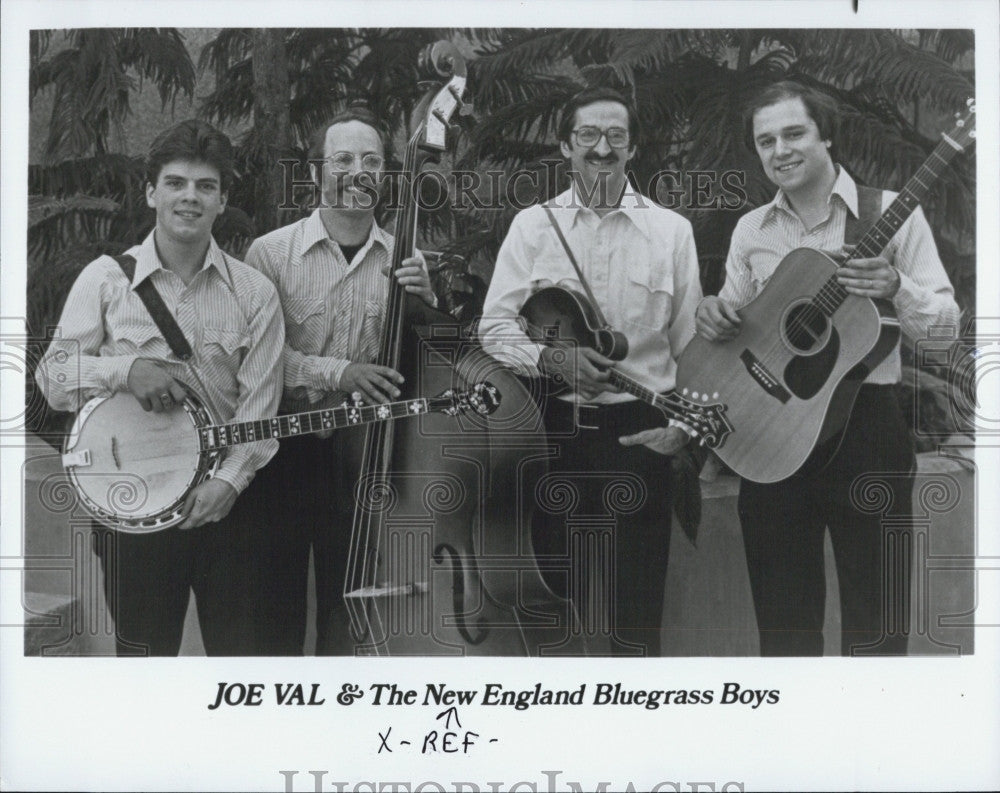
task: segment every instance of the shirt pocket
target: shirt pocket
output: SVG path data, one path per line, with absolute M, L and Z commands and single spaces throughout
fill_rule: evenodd
M 240 366 L 250 346 L 249 337 L 244 333 L 232 329 L 206 326 L 203 331 L 202 354 L 202 363 L 207 366 L 217 368 L 228 373 L 235 373 Z
M 540 257 L 533 262 L 531 274 L 531 291 L 536 291 L 543 288 L 554 286 L 560 286 L 577 291 L 582 291 L 578 277 L 569 260 L 564 255 L 560 258 L 550 257 Z
M 359 360 L 366 362 L 374 361 L 378 355 L 385 312 L 385 306 L 379 300 L 366 300 L 363 319 L 358 343 L 360 356 Z
M 317 354 L 320 350 L 326 329 L 326 305 L 323 298 L 290 298 L 285 301 L 284 307 L 286 330 L 290 345 L 295 349 L 308 354 Z
M 673 287 L 669 272 L 648 267 L 648 259 L 631 259 L 627 266 L 623 296 L 624 302 L 622 314 L 626 322 L 633 326 L 650 331 L 662 331 L 669 325 Z
M 747 259 L 753 291 L 753 297 L 759 295 L 767 285 L 782 260 L 781 256 L 767 252 L 752 252 Z
M 160 359 L 166 359 L 171 353 L 169 346 L 157 327 L 152 325 L 126 324 L 118 326 L 114 331 L 115 345 L 115 354 L 122 355 L 138 355 L 144 357 Z

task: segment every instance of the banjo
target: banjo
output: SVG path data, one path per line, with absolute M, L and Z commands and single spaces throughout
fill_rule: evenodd
M 446 390 L 437 396 L 374 405 L 350 404 L 257 420 L 221 424 L 216 422 L 208 407 L 190 389 L 183 403 L 161 413 L 145 412 L 130 392 L 90 399 L 76 416 L 64 446 L 62 465 L 83 506 L 100 524 L 129 533 L 149 533 L 181 524 L 184 500 L 192 489 L 214 475 L 229 447 L 271 438 L 278 439 L 434 412 L 455 416 L 470 410 L 479 415 L 491 415 L 500 405 L 500 392 L 490 382 L 479 382 L 467 391 Z

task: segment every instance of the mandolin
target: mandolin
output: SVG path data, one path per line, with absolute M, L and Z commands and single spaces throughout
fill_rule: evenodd
M 623 344 L 613 342 L 614 337 L 622 335 L 595 322 L 593 309 L 585 295 L 554 285 L 532 293 L 519 312 L 526 322 L 529 338 L 538 343 L 550 346 L 573 345 L 588 346 L 602 353 L 602 346 L 621 350 Z M 675 393 L 659 394 L 612 366 L 609 372 L 609 383 L 621 391 L 628 393 L 660 410 L 666 418 L 679 420 L 696 432 L 702 444 L 713 449 L 723 442 L 732 429 L 726 417 L 726 406 L 717 400 L 718 394 L 699 392 L 684 396 Z M 568 389 L 565 383 L 554 383 L 548 394 L 557 394 Z M 624 346 L 627 350 L 627 340 L 622 336 Z

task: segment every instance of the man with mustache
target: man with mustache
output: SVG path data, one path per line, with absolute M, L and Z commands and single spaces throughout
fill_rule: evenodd
M 690 222 L 635 192 L 625 171 L 637 148 L 638 120 L 634 109 L 620 92 L 599 87 L 581 92 L 565 105 L 557 132 L 562 154 L 569 162 L 572 187 L 547 203 L 609 324 L 629 339 L 628 357 L 616 364 L 588 347 L 548 347 L 530 341 L 518 321 L 518 312 L 534 290 L 555 284 L 585 292 L 566 252 L 542 205 L 518 213 L 500 250 L 486 300 L 479 334 L 488 353 L 528 375 L 558 378 L 572 387 L 569 394 L 548 398 L 543 410 L 546 429 L 559 454 L 550 461 L 550 481 L 571 487 L 575 505 L 564 511 L 543 496 L 535 513 L 534 542 L 539 559 L 571 555 L 570 585 L 574 602 L 586 626 L 611 632 L 611 653 L 658 656 L 671 523 L 670 457 L 688 442 L 686 430 L 649 405 L 611 387 L 608 370 L 612 365 L 659 393 L 673 388 L 677 357 L 694 333 L 694 310 L 701 296 L 698 265 Z M 569 551 L 577 543 L 566 524 L 575 515 L 597 516 L 613 526 L 612 542 L 588 561 L 583 554 Z
M 284 393 L 280 412 L 289 413 L 339 405 L 359 394 L 367 404 L 388 402 L 400 397 L 401 374 L 392 369 L 374 364 L 386 311 L 393 238 L 374 221 L 384 161 L 384 142 L 373 113 L 357 106 L 339 114 L 315 130 L 309 150 L 311 174 L 321 193 L 321 205 L 309 216 L 255 240 L 246 258 L 276 285 L 286 324 Z M 317 654 L 352 653 L 342 595 L 354 508 L 354 486 L 360 470 L 365 432 L 346 427 L 330 437 L 304 436 L 284 443 L 260 482 L 271 524 L 270 577 L 262 591 L 265 644 L 274 655 L 302 655 L 306 629 L 306 593 L 310 548 L 313 554 L 317 605 Z M 423 259 L 409 258 L 393 275 L 406 290 L 434 306 L 436 302 Z

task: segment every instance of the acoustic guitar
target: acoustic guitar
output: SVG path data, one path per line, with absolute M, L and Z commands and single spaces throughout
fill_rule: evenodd
M 183 504 L 190 490 L 214 475 L 229 447 L 272 438 L 278 439 L 435 412 L 454 415 L 470 410 L 482 415 L 490 415 L 500 406 L 500 392 L 489 382 L 479 382 L 467 391 L 447 390 L 437 396 L 374 405 L 350 404 L 264 419 L 220 424 L 215 421 L 208 407 L 190 388 L 183 403 L 161 413 L 145 412 L 131 393 L 121 392 L 89 400 L 76 417 L 65 444 L 61 463 L 83 506 L 99 523 L 129 533 L 146 533 L 165 529 L 183 522 Z
M 678 360 L 677 391 L 684 397 L 711 392 L 726 406 L 733 430 L 713 449 L 723 462 L 743 478 L 760 483 L 776 482 L 791 476 L 804 465 L 818 445 L 841 437 L 862 380 L 897 346 L 901 330 L 891 302 L 851 295 L 836 280 L 837 261 L 820 251 L 800 247 L 783 258 L 761 294 L 737 312 L 742 321 L 739 335 L 730 340 L 711 342 L 696 335 Z M 970 98 L 968 109 L 859 243 L 851 257 L 870 258 L 879 255 L 926 194 L 949 162 L 975 140 L 974 105 Z

